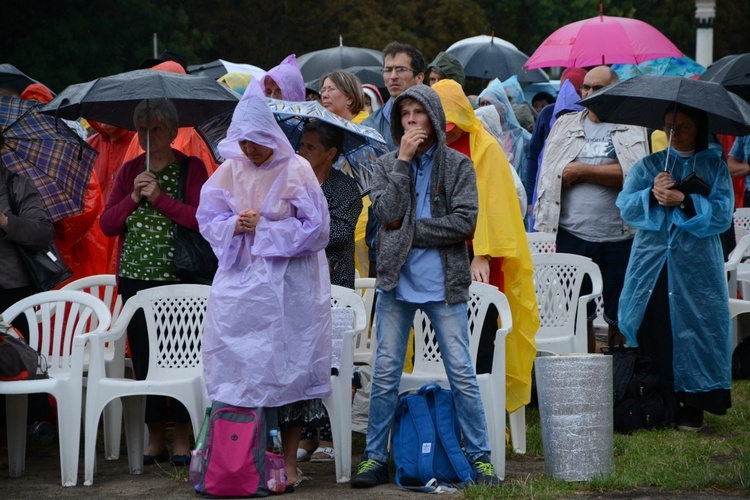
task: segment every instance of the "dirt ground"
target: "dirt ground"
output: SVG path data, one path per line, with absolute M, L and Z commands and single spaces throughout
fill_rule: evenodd
M 66 499 L 75 498 L 98 499 L 143 498 L 163 500 L 194 498 L 199 498 L 187 482 L 176 480 L 177 470 L 174 466 L 149 466 L 142 475 L 130 475 L 125 452 L 118 461 L 105 461 L 100 449 L 94 485 L 90 487 L 83 486 L 82 455 L 78 486 L 64 489 L 60 484 L 60 464 L 56 442 L 44 444 L 30 440 L 28 444 L 26 468 L 26 474 L 19 478 L 8 478 L 7 469 L 0 470 L 0 499 Z M 419 499 L 420 494 L 399 489 L 393 482 L 368 490 L 354 490 L 348 484 L 336 484 L 334 463 L 316 463 L 300 463 L 305 479 L 290 498 L 303 499 L 350 499 L 355 500 L 405 498 Z M 606 498 L 676 499 L 685 500 L 732 496 L 738 499 L 742 495 L 729 495 L 725 492 L 713 494 L 702 492 L 663 492 L 649 487 L 625 492 L 608 493 Z M 523 481 L 530 476 L 545 474 L 543 460 L 514 454 L 506 462 L 506 480 Z M 353 468 L 359 462 L 360 456 L 353 456 Z M 464 498 L 460 493 L 450 498 Z M 597 495 L 576 495 L 602 498 Z
M 163 500 L 191 498 L 198 498 L 190 484 L 174 480 L 176 468 L 170 465 L 157 465 L 146 467 L 143 475 L 130 475 L 126 455 L 124 451 L 118 461 L 105 461 L 100 451 L 93 487 L 83 487 L 83 456 L 80 456 L 79 485 L 64 489 L 60 484 L 60 466 L 57 444 L 34 443 L 30 440 L 28 444 L 26 467 L 26 474 L 19 478 L 9 478 L 6 469 L 0 471 L 0 496 L 4 499 L 40 499 L 53 498 L 62 499 L 75 498 L 112 499 L 137 497 Z M 333 463 L 306 463 L 299 464 L 305 479 L 293 494 L 292 498 L 307 499 L 352 499 L 415 498 L 418 494 L 399 489 L 392 483 L 369 490 L 353 490 L 348 483 L 339 485 L 335 481 L 335 467 Z M 542 461 L 516 456 L 507 462 L 506 477 L 522 479 L 531 474 L 544 474 L 544 465 Z M 360 456 L 353 456 L 353 468 L 359 462 Z M 452 495 L 455 499 L 463 495 Z

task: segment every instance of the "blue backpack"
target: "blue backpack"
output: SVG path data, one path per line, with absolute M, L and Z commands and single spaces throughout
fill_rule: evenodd
M 432 492 L 436 490 L 436 485 L 445 485 L 453 487 L 462 487 L 464 483 L 472 482 L 476 479 L 476 475 L 461 447 L 461 435 L 451 391 L 434 384 L 427 384 L 416 393 L 403 396 L 397 406 L 394 428 L 392 448 L 396 469 L 395 479 L 398 486 L 415 491 Z

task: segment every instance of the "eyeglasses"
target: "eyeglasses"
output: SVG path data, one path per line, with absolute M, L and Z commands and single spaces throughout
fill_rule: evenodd
M 415 71 L 411 69 L 406 67 L 400 66 L 396 66 L 398 67 L 383 67 L 381 72 L 385 75 L 389 75 L 394 71 L 399 75 L 401 75 L 407 72 L 413 72 Z
M 329 86 L 330 87 L 326 87 L 320 88 L 320 92 L 321 96 L 323 93 L 333 93 L 339 90 L 337 87 Z
M 600 90 L 606 87 L 605 85 L 589 85 L 585 83 L 581 85 L 581 90 L 584 91 L 590 91 L 590 90 L 595 92 Z

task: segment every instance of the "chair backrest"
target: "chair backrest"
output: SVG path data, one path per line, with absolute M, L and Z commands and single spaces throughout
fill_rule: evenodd
M 534 281 L 539 310 L 540 326 L 535 337 L 538 351 L 546 351 L 559 354 L 568 353 L 587 353 L 586 302 L 602 294 L 602 280 L 599 268 L 591 259 L 577 255 L 561 253 L 531 255 L 534 266 Z M 586 275 L 590 277 L 592 284 L 592 293 L 580 297 L 581 286 Z
M 110 327 L 111 315 L 108 306 L 97 298 L 84 292 L 69 290 L 55 290 L 36 294 L 19 301 L 8 308 L 1 315 L 3 321 L 12 325 L 14 320 L 23 314 L 28 322 L 29 329 L 28 344 L 37 351 L 45 356 L 51 376 L 83 366 L 83 348 L 78 351 L 73 349 L 74 344 L 85 345 L 85 334 L 104 332 Z
M 82 278 L 69 283 L 60 289 L 65 290 L 75 290 L 88 293 L 102 300 L 105 304 L 109 306 L 112 316 L 112 323 L 115 323 L 122 309 L 122 299 L 117 289 L 116 276 L 112 274 L 102 274 Z
M 474 281 L 470 287 L 470 297 L 468 303 L 469 341 L 472 360 L 476 363 L 482 328 L 490 305 L 494 305 L 499 313 L 501 327 L 509 331 L 512 327 L 512 318 L 510 309 L 506 296 L 495 287 Z M 412 373 L 421 375 L 428 374 L 443 378 L 446 376 L 436 335 L 429 319 L 422 310 L 417 310 L 413 323 L 415 344 L 414 353 L 414 367 Z
M 331 307 L 341 307 L 352 308 L 354 312 L 354 321 L 353 330 L 356 332 L 363 332 L 366 327 L 367 320 L 364 303 L 361 296 L 353 290 L 348 288 L 335 285 L 331 285 Z
M 725 272 L 727 273 L 729 298 L 737 298 L 738 282 L 738 267 L 741 263 L 750 249 L 750 234 L 749 234 L 742 237 L 737 243 L 735 247 L 730 254 L 728 259 L 724 265 Z M 740 210 L 750 210 L 750 209 L 737 209 Z
M 375 278 L 357 278 L 355 281 L 355 290 L 361 294 L 365 309 L 366 319 L 366 327 L 364 332 L 355 336 L 353 340 L 354 346 L 354 360 L 355 364 L 367 364 L 371 363 L 374 345 L 372 337 L 374 323 L 373 310 L 375 299 L 376 290 L 375 285 Z
M 526 234 L 531 254 L 548 253 L 554 253 L 556 250 L 556 234 L 543 232 L 533 232 Z
M 211 287 L 207 285 L 191 284 L 178 284 L 161 286 L 140 291 L 126 302 L 117 323 L 117 329 L 127 324 L 138 309 L 143 310 L 146 322 L 149 340 L 149 358 L 148 379 L 164 379 L 174 376 L 175 370 L 197 373 L 202 373 L 202 342 L 203 326 L 207 303 Z

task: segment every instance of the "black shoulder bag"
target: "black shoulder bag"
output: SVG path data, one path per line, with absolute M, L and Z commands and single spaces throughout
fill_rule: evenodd
M 173 270 L 173 274 L 182 281 L 190 283 L 211 284 L 218 267 L 218 261 L 210 245 L 199 232 L 193 231 L 173 221 L 173 231 L 175 251 Z M 188 157 L 181 163 L 177 192 L 179 202 L 184 203 L 185 193 L 190 157 Z
M 51 290 L 61 283 L 73 276 L 73 272 L 62 258 L 53 240 L 44 250 L 35 251 L 21 245 L 16 245 L 20 257 L 23 262 L 32 281 L 39 291 L 46 291 Z M 13 186 L 13 179 L 17 174 L 12 172 L 7 182 L 7 191 L 10 208 L 13 215 L 19 216 L 19 208 L 16 201 Z

